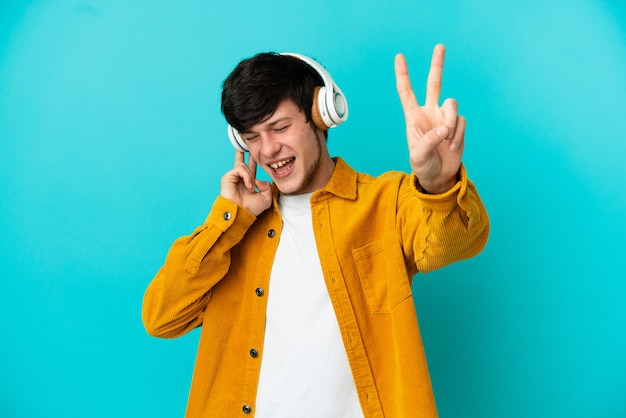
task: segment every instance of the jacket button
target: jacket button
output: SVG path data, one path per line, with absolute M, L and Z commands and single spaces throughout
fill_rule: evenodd
M 268 232 L 268 237 L 272 238 L 275 237 L 276 233 L 277 232 L 273 229 L 270 229 Z
M 255 349 L 251 349 L 249 353 L 252 358 L 257 358 L 258 356 L 258 351 Z
M 232 216 L 230 212 L 225 212 L 223 215 L 223 219 L 227 221 L 231 219 Z
M 252 409 L 251 408 L 249 405 L 244 405 L 242 409 L 242 411 L 246 414 L 250 414 Z
M 261 297 L 262 296 L 264 295 L 264 290 L 261 288 L 256 288 L 255 292 L 257 296 Z

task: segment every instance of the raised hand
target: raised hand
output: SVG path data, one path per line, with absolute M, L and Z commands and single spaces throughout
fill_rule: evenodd
M 419 105 L 412 88 L 405 57 L 401 54 L 395 56 L 395 72 L 397 89 L 405 116 L 407 140 L 411 167 L 417 177 L 421 187 L 430 194 L 442 193 L 450 189 L 456 182 L 457 174 L 460 168 L 464 145 L 465 119 L 458 115 L 458 106 L 455 99 L 447 99 L 439 106 L 445 51 L 444 45 L 435 45 L 427 81 L 425 104 Z
M 220 195 L 238 204 L 257 216 L 271 206 L 272 200 L 272 195 L 269 182 L 263 181 L 256 179 L 256 173 L 257 165 L 255 160 L 250 155 L 248 164 L 245 163 L 245 157 L 243 152 L 236 151 L 234 167 L 222 176 L 220 183 Z

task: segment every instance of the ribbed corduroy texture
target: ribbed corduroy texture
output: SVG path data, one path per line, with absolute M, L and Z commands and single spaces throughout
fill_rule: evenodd
M 313 226 L 325 280 L 335 311 L 365 417 L 417 418 L 438 416 L 411 292 L 411 279 L 418 271 L 427 272 L 479 253 L 486 243 L 489 231 L 488 216 L 462 166 L 460 180 L 453 189 L 442 195 L 424 195 L 415 190 L 415 178 L 403 173 L 388 173 L 376 178 L 355 172 L 338 158 L 335 171 L 327 186 L 313 195 L 311 201 Z M 254 414 L 256 391 L 263 353 L 264 317 L 273 258 L 280 235 L 281 225 L 275 194 L 274 205 L 257 218 L 228 200 L 218 197 L 205 223 L 189 236 L 178 239 L 172 246 L 164 264 L 146 291 L 143 308 L 143 324 L 152 336 L 177 337 L 201 325 L 202 329 L 186 417 L 248 417 Z

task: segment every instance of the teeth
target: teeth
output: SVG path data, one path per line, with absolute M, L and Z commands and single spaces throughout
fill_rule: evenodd
M 270 168 L 271 166 L 274 170 L 275 169 L 279 168 L 292 161 L 293 159 L 291 158 L 286 160 L 285 160 L 270 164 Z

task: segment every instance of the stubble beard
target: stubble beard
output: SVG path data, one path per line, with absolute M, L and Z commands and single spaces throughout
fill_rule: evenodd
M 316 154 L 313 161 L 305 167 L 305 172 L 304 177 L 298 189 L 293 192 L 288 193 L 284 193 L 281 191 L 282 194 L 288 196 L 302 194 L 305 189 L 312 183 L 315 176 L 319 168 L 321 160 L 322 152 L 321 142 L 320 135 L 316 133 L 316 137 L 317 141 L 316 144 L 317 146 L 315 150 Z

